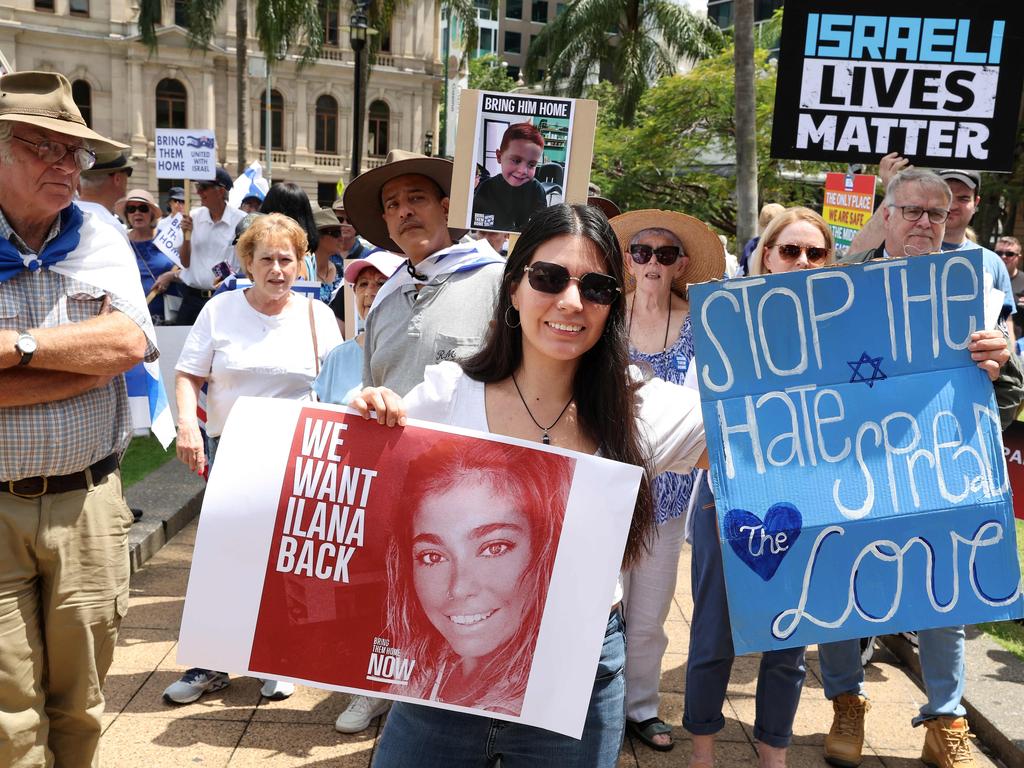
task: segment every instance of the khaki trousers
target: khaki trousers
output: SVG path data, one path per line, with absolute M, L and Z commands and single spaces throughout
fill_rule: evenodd
M 26 499 L 0 492 L 0 766 L 76 768 L 97 765 L 103 703 L 102 684 L 113 657 L 119 625 L 128 605 L 129 573 L 127 535 L 134 518 L 123 500 L 119 472 L 114 472 L 89 489 Z

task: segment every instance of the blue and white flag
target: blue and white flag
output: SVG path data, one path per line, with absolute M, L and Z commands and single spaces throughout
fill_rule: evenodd
M 246 197 L 255 196 L 262 201 L 269 190 L 269 182 L 263 177 L 262 164 L 258 161 L 254 161 L 235 181 L 229 193 L 228 203 L 235 208 L 240 208 L 242 202 Z
M 139 363 L 125 373 L 128 397 L 134 426 L 138 429 L 147 427 L 166 450 L 176 435 L 173 420 L 162 376 L 158 362 L 149 363 Z

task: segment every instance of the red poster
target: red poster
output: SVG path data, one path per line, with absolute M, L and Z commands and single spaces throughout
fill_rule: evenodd
M 1010 485 L 1013 496 L 1014 517 L 1024 520 L 1024 422 L 1015 421 L 1003 433 L 1004 454 L 1006 458 Z
M 283 476 L 248 668 L 274 676 L 315 681 L 515 715 L 521 712 L 575 466 L 574 458 L 466 436 L 409 429 L 386 429 L 348 414 L 312 407 L 300 412 Z

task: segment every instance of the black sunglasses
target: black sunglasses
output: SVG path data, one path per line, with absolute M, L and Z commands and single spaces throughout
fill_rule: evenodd
M 128 204 L 125 207 L 125 214 L 143 213 L 147 213 L 151 210 L 147 204 L 136 205 Z
M 822 247 L 806 247 L 794 244 L 775 244 L 781 256 L 788 260 L 795 260 L 799 258 L 802 252 L 806 252 L 808 262 L 821 264 L 825 262 L 829 253 L 829 249 Z
M 1003 258 L 1008 258 L 1018 256 L 1021 254 L 1015 251 L 1007 250 L 996 250 L 995 253 L 999 256 Z
M 320 230 L 320 233 L 325 236 L 337 238 L 341 237 L 341 227 L 335 227 L 333 228 L 327 228 Z
M 681 249 L 677 246 L 668 245 L 655 248 L 651 246 L 643 244 L 634 244 L 629 247 L 630 254 L 634 263 L 642 265 L 647 263 L 651 260 L 652 255 L 656 257 L 659 264 L 666 266 L 674 264 L 681 255 Z
M 602 305 L 611 305 L 621 292 L 616 278 L 610 275 L 592 272 L 577 278 L 570 275 L 568 269 L 562 265 L 545 262 L 535 262 L 524 268 L 529 284 L 533 289 L 546 294 L 558 294 L 565 290 L 571 280 L 577 282 L 581 296 L 589 302 Z

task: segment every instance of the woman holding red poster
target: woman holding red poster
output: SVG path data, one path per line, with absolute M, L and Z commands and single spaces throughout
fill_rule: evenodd
M 650 478 L 663 471 L 689 472 L 706 449 L 698 393 L 654 378 L 646 382 L 629 362 L 621 248 L 606 218 L 596 207 L 559 205 L 546 208 L 530 220 L 507 262 L 490 332 L 481 351 L 461 364 L 446 362 L 426 368 L 425 379 L 402 400 L 388 389 L 368 388 L 350 404 L 368 418 L 372 408 L 381 424 L 404 424 L 406 416 L 533 441 L 646 468 L 634 506 L 620 511 L 631 520 L 622 567 L 629 568 L 647 548 L 653 526 Z M 610 768 L 616 764 L 624 733 L 624 636 L 621 608 L 621 578 L 615 590 L 581 740 L 535 727 L 403 702 L 394 704 L 374 754 L 374 768 L 413 765 L 423 768 L 479 768 L 500 758 L 504 768 Z M 482 595 L 484 579 L 468 591 L 449 574 L 447 579 L 424 573 L 412 582 L 422 610 L 434 627 L 440 626 L 459 669 L 432 671 L 439 698 L 481 700 L 497 710 L 517 706 L 519 683 L 495 677 L 498 670 L 523 663 L 512 658 L 528 642 L 506 637 L 505 620 L 521 612 L 514 633 L 534 633 L 528 604 L 519 605 L 517 597 L 542 600 L 527 579 L 491 591 L 487 600 L 464 601 L 458 590 Z M 404 544 L 414 568 L 455 568 L 440 544 L 451 546 L 452 523 L 467 529 L 458 538 L 462 557 L 508 559 L 528 538 L 513 531 L 523 525 L 525 504 L 509 505 L 513 493 L 490 482 L 458 482 L 463 497 L 435 496 L 433 505 L 420 503 L 411 521 L 413 538 Z M 487 584 L 514 578 L 514 558 L 499 577 L 496 561 Z M 473 530 L 484 536 L 475 550 L 462 537 Z M 498 470 L 498 476 L 524 475 L 528 485 L 530 471 L 517 465 L 514 472 Z M 482 690 L 495 682 L 499 687 L 492 702 Z M 499 519 L 468 522 L 480 512 Z M 388 631 L 401 632 L 400 614 Z M 536 493 L 548 494 L 539 482 Z
M 574 460 L 557 454 L 544 454 L 504 444 L 448 441 L 425 453 L 410 470 L 403 495 L 413 513 L 400 519 L 387 555 L 390 588 L 387 608 L 391 647 L 416 663 L 408 685 L 394 691 L 403 695 L 518 715 L 521 710 L 572 478 Z

